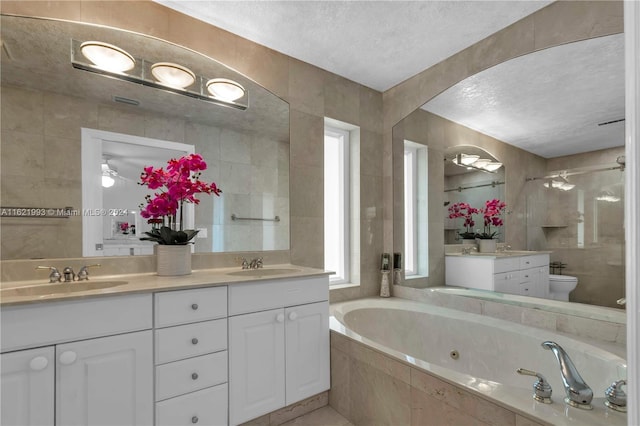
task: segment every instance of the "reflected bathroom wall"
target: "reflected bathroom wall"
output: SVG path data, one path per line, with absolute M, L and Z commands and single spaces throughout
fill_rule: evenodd
M 570 301 L 620 308 L 616 301 L 625 296 L 624 233 L 624 170 L 605 170 L 567 176 L 568 184 L 575 185 L 571 189 L 553 188 L 553 179 L 528 181 L 527 186 L 527 238 L 528 248 L 534 250 L 550 250 L 552 266 L 550 273 L 574 276 L 578 278 L 578 285 L 570 295 Z M 548 170 L 565 170 L 579 166 L 616 165 L 616 159 L 624 154 L 624 148 L 617 148 L 553 159 L 548 160 Z

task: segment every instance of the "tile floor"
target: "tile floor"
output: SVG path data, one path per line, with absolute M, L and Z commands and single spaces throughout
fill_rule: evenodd
M 282 424 L 281 426 L 354 426 L 349 421 L 328 405 Z

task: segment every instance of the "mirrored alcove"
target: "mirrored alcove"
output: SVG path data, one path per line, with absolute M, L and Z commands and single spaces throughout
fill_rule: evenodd
M 83 220 L 89 211 L 98 211 L 100 234 L 90 245 L 104 247 L 117 238 L 117 250 L 95 255 L 149 254 L 139 249 L 139 237 L 146 224 L 137 214 L 145 195 L 134 191 L 144 166 L 166 166 L 166 161 L 185 152 L 200 153 L 209 166 L 200 177 L 203 181 L 216 183 L 223 191 L 221 197 L 203 196 L 193 215 L 192 227 L 201 230 L 195 242 L 195 253 L 289 250 L 289 107 L 287 103 L 249 79 L 211 58 L 153 37 L 101 26 L 73 22 L 2 15 L 2 40 L 2 189 L 0 202 L 3 207 L 42 209 L 53 212 L 55 217 L 3 217 L 0 229 L 3 260 L 83 257 Z M 150 63 L 165 61 L 185 65 L 197 76 L 206 79 L 223 78 L 235 81 L 246 90 L 248 109 L 242 110 L 184 94 L 169 87 L 147 85 L 72 67 L 70 51 L 73 41 L 97 40 L 117 46 Z M 102 132 L 103 138 L 92 138 L 93 147 L 100 146 L 90 172 L 93 180 L 86 192 L 95 192 L 102 205 L 87 205 L 83 190 L 83 167 L 90 167 L 83 159 L 82 134 L 84 130 Z M 99 183 L 104 172 L 102 164 L 107 164 L 114 182 L 109 188 Z M 167 147 L 181 146 L 177 151 L 166 151 Z
M 526 179 L 566 170 L 605 166 L 614 162 L 624 151 L 624 98 L 623 34 L 614 34 L 559 45 L 514 58 L 472 75 L 439 94 L 395 125 L 393 131 L 394 252 L 403 250 L 404 212 L 401 153 L 400 146 L 402 140 L 416 140 L 428 147 L 429 155 L 429 277 L 420 287 L 444 285 L 444 272 L 437 266 L 444 264 L 445 244 L 458 244 L 463 222 L 449 220 L 447 207 L 461 201 L 480 207 L 484 200 L 494 198 L 504 200 L 507 205 L 499 238 L 515 250 L 550 251 L 551 263 L 572 263 L 561 273 L 582 277 L 583 287 L 577 289 L 568 303 L 554 303 L 551 309 L 557 312 L 564 304 L 568 307 L 573 302 L 620 308 L 615 301 L 624 296 L 624 242 L 619 238 L 622 234 L 622 211 L 614 200 L 622 190 L 623 178 L 619 171 L 569 177 L 570 183 L 582 188 L 583 193 L 545 188 L 543 179 L 532 182 Z M 461 155 L 485 155 L 504 165 L 495 176 L 476 171 L 453 176 L 451 170 L 466 171 L 451 161 Z M 589 259 L 602 259 L 597 271 L 589 267 Z M 569 217 L 572 224 L 557 223 L 560 216 Z M 498 294 L 498 301 L 518 304 Z M 536 308 L 545 309 L 545 303 L 537 303 Z M 479 191 L 478 199 L 468 191 Z M 439 164 L 431 160 L 435 157 L 441 159 Z

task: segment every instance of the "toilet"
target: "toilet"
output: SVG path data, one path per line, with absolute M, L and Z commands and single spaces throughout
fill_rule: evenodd
M 549 274 L 549 298 L 551 299 L 563 301 L 569 301 L 569 293 L 575 289 L 577 285 L 578 280 L 576 277 L 564 275 L 559 275 Z

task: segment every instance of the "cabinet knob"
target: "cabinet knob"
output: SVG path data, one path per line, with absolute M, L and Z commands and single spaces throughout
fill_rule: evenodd
M 193 416 L 191 419 L 191 422 L 194 424 L 198 423 L 199 419 L 197 416 Z
M 197 345 L 198 344 L 198 340 L 197 338 L 193 338 L 192 337 L 191 342 L 193 345 Z
M 77 355 L 75 352 L 71 351 L 65 351 L 60 355 L 59 359 L 61 364 L 66 365 L 70 365 L 74 363 L 77 359 Z
M 199 304 L 195 304 L 195 303 L 191 305 L 192 310 L 197 310 L 199 306 L 197 305 Z
M 48 365 L 48 359 L 43 356 L 39 356 L 34 358 L 30 361 L 30 366 L 31 370 L 36 371 L 40 371 L 45 369 Z
M 283 313 L 279 313 L 278 315 L 277 313 L 276 320 L 279 324 L 280 323 L 284 322 L 285 317 Z
M 289 315 L 289 320 L 294 321 L 296 320 L 298 316 L 296 312 L 294 311 L 295 312 L 290 312 Z
M 197 380 L 199 376 L 198 375 L 197 373 L 192 373 L 191 377 L 193 380 Z

